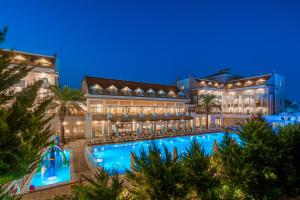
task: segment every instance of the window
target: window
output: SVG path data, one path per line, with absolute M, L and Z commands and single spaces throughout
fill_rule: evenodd
M 154 90 L 150 88 L 150 89 L 147 90 L 147 94 L 150 96 L 155 96 L 155 91 Z
M 244 86 L 248 86 L 252 85 L 252 81 L 248 80 L 250 81 L 246 81 L 244 84 Z
M 110 86 L 106 89 L 108 93 L 108 94 L 115 95 L 117 94 L 118 89 L 113 85 Z
M 17 63 L 26 61 L 26 58 L 24 56 L 20 55 L 16 55 L 15 57 L 14 55 L 13 62 L 17 62 Z
M 176 96 L 174 92 L 173 91 L 169 91 L 168 96 L 171 97 L 175 97 Z
M 35 63 L 35 64 L 47 67 L 49 67 L 53 64 L 52 63 L 48 61 L 48 60 L 44 58 L 41 58 L 33 62 Z
M 44 83 L 48 83 L 48 78 L 46 77 L 42 77 L 44 78 L 38 78 L 38 80 L 43 82 Z
M 102 92 L 102 88 L 97 84 L 91 87 L 90 88 L 90 92 L 94 94 L 101 94 Z
M 159 96 L 165 96 L 165 91 L 163 91 L 162 89 L 158 91 Z
M 178 92 L 178 96 L 180 97 L 184 97 L 185 96 L 183 92 L 179 91 L 181 92 Z
M 132 91 L 131 89 L 126 86 L 127 87 L 125 87 L 120 91 L 122 91 L 124 95 L 131 95 Z
M 145 93 L 144 92 L 141 88 L 137 88 L 135 91 L 136 95 L 141 96 Z

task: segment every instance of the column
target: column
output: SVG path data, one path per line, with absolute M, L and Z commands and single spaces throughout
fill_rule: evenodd
M 86 139 L 90 139 L 94 138 L 93 131 L 92 133 L 93 128 L 92 119 L 92 114 L 88 113 L 85 116 L 85 135 Z

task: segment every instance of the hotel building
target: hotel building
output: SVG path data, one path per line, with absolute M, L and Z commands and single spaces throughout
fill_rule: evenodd
M 86 128 L 87 138 L 105 138 L 113 136 L 117 137 L 120 135 L 129 133 L 146 134 L 162 134 L 168 132 L 178 132 L 192 131 L 193 123 L 193 119 L 188 111 L 188 104 L 190 101 L 176 86 L 139 82 L 101 78 L 85 76 L 83 80 L 82 85 L 82 91 L 86 98 L 87 108 L 89 113 L 86 117 Z
M 23 63 L 29 68 L 33 69 L 28 73 L 26 77 L 22 78 L 20 82 L 14 85 L 13 89 L 16 91 L 20 91 L 24 88 L 31 84 L 32 84 L 36 81 L 42 80 L 43 82 L 38 95 L 38 100 L 42 99 L 50 95 L 49 87 L 52 85 L 58 85 L 58 74 L 56 70 L 56 56 L 51 56 L 45 55 L 35 54 L 19 51 L 15 51 L 0 49 L 0 56 L 9 54 L 10 58 L 10 63 L 11 63 L 9 67 L 13 67 L 17 64 Z
M 86 138 L 89 139 L 105 139 L 134 133 L 144 135 L 151 134 L 153 135 L 173 132 L 180 134 L 191 132 L 196 133 L 201 127 L 205 128 L 205 114 L 196 114 L 193 107 L 198 103 L 200 94 L 215 94 L 222 106 L 222 111 L 216 111 L 209 116 L 209 123 L 215 126 L 229 125 L 233 125 L 256 113 L 261 112 L 265 115 L 277 114 L 285 110 L 285 80 L 283 76 L 276 74 L 269 74 L 252 77 L 244 77 L 232 74 L 228 68 L 215 74 L 201 78 L 190 77 L 177 81 L 177 85 L 168 85 L 94 77 L 86 76 L 82 79 L 81 89 L 86 98 L 85 102 L 87 113 L 74 112 L 68 113 L 64 123 L 66 139 Z M 34 68 L 20 82 L 14 86 L 15 91 L 19 91 L 38 80 L 43 80 L 43 84 L 38 95 L 38 100 L 50 95 L 49 86 L 58 85 L 58 76 L 56 62 L 56 56 L 51 56 L 34 54 L 18 51 L 11 52 L 7 50 L 0 50 L 0 55 L 10 53 L 11 57 L 11 66 L 21 63 L 25 63 L 29 67 Z M 51 127 L 55 130 L 59 131 L 59 121 L 57 116 L 51 122 Z M 56 111 L 49 111 L 50 114 Z
M 215 114 L 222 120 L 223 120 L 222 125 L 233 125 L 240 121 L 244 120 L 246 117 L 250 117 L 253 114 L 262 113 L 265 115 L 277 114 L 285 111 L 285 78 L 278 74 L 268 74 L 250 77 L 245 77 L 232 74 L 229 69 L 224 69 L 215 74 L 201 78 L 196 78 L 190 77 L 178 81 L 177 84 L 178 88 L 182 90 L 186 95 L 190 97 L 192 104 L 198 104 L 199 96 L 202 94 L 213 94 L 217 96 L 218 100 L 222 106 L 221 114 L 217 110 Z M 203 120 L 204 115 L 193 115 L 197 118 L 197 122 Z

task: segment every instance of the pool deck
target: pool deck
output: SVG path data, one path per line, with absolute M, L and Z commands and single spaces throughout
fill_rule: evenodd
M 47 188 L 34 191 L 27 193 L 22 196 L 22 200 L 45 200 L 51 198 L 53 198 L 58 195 L 69 194 L 71 193 L 71 186 L 81 181 L 81 176 L 84 175 L 88 176 L 92 173 L 91 172 L 89 168 L 84 159 L 84 150 L 86 143 L 86 142 L 83 138 L 82 140 L 78 140 L 72 141 L 64 146 L 65 149 L 70 149 L 72 153 L 71 166 L 71 181 L 70 183 L 58 185 L 50 188 Z
M 195 132 L 183 133 L 175 133 L 163 134 L 159 135 L 157 134 L 149 135 L 145 137 L 136 137 L 128 139 L 127 138 L 123 139 L 115 139 L 111 140 L 111 139 L 106 140 L 98 141 L 94 139 L 94 141 L 88 141 L 88 146 L 100 145 L 115 144 L 131 142 L 135 142 L 139 141 L 148 140 L 162 139 L 175 137 L 192 136 L 204 134 L 214 133 L 223 132 L 226 130 L 224 129 L 216 129 L 214 130 L 204 130 L 206 131 L 196 130 Z M 233 132 L 235 131 L 231 131 L 229 132 Z

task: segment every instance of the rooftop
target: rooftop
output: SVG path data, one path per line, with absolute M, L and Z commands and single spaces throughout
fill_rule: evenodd
M 6 49 L 0 49 L 0 55 L 3 54 L 10 54 L 12 63 L 20 63 L 24 62 L 29 65 L 37 66 L 38 67 L 44 67 L 51 68 L 55 67 L 56 57 L 55 55 L 51 56 L 47 55 L 37 54 L 21 51 L 12 50 Z
M 175 85 L 167 85 L 163 84 L 151 83 L 133 81 L 113 79 L 87 76 L 86 76 L 84 78 L 90 93 L 95 93 L 95 91 L 100 95 L 111 94 L 108 90 L 111 89 L 115 89 L 115 95 L 124 96 L 144 96 L 164 98 L 185 98 L 184 96 Z M 96 87 L 99 90 L 92 90 Z

